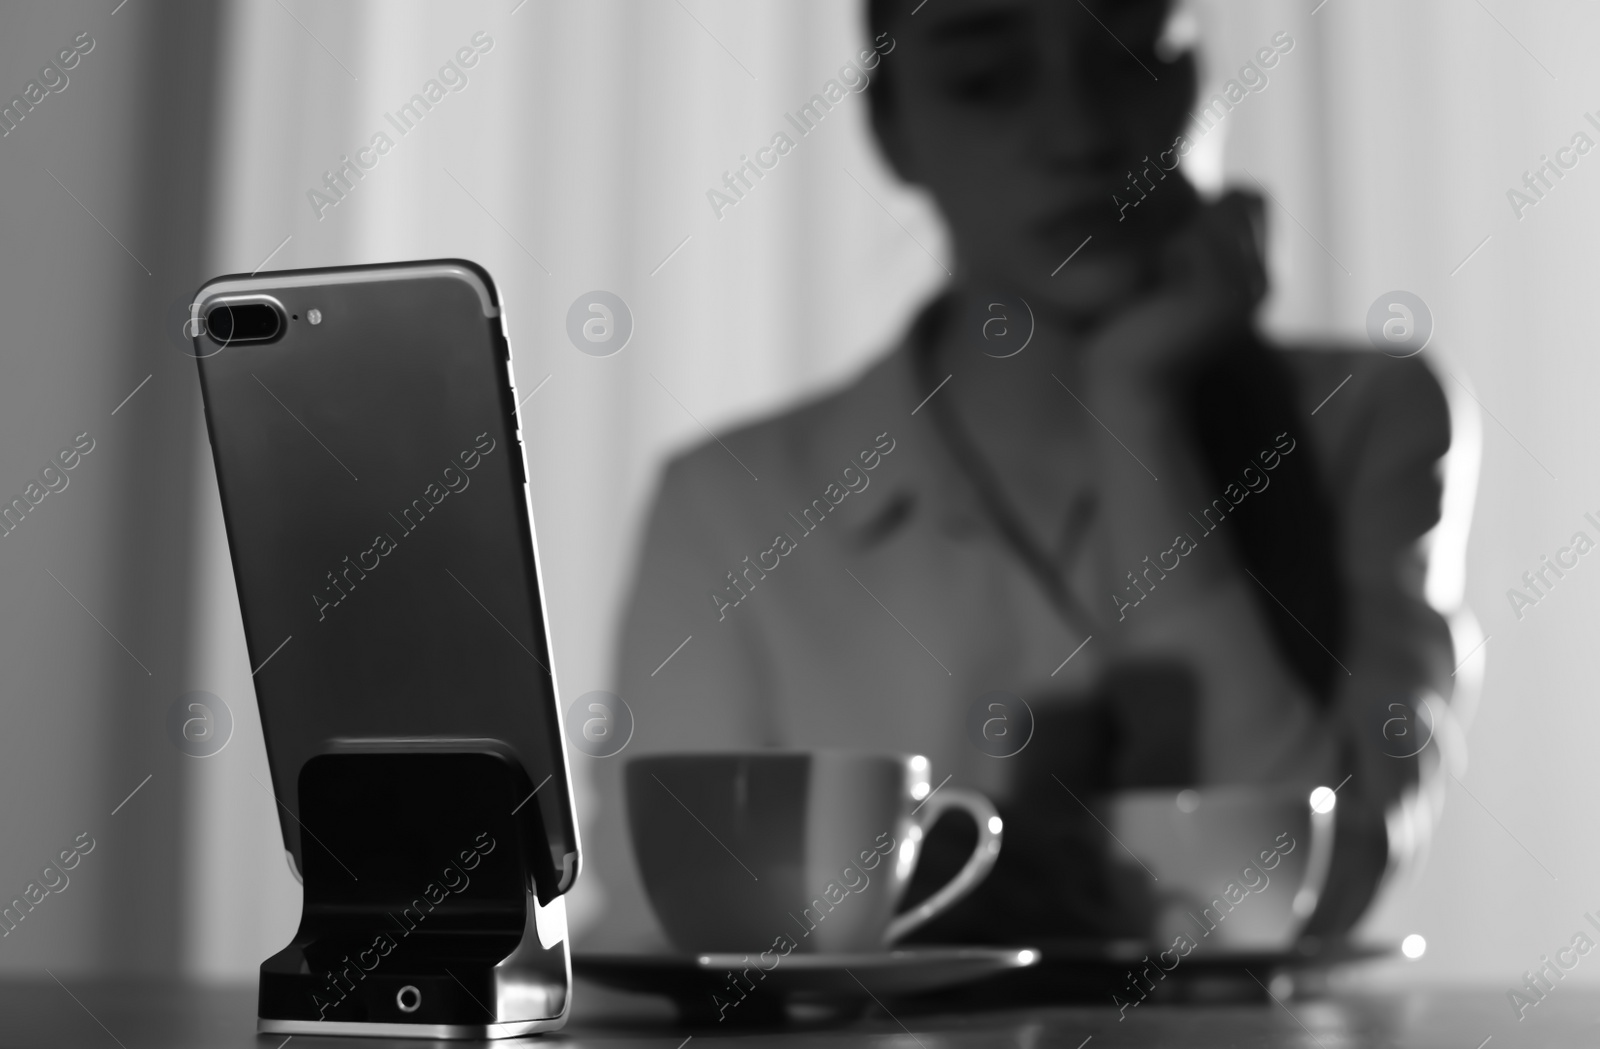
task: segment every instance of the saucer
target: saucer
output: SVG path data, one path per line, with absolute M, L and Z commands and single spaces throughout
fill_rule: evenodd
M 1358 943 L 1342 938 L 1304 938 L 1279 948 L 1265 948 L 1203 944 L 1185 957 L 1182 964 L 1188 969 L 1232 970 L 1326 968 L 1393 956 L 1398 953 L 1398 944 L 1384 942 Z M 1041 950 L 1045 966 L 1095 966 L 1111 969 L 1129 966 L 1160 950 L 1162 946 L 1135 939 L 1092 940 L 1088 939 L 1045 939 Z
M 571 961 L 575 975 L 614 989 L 668 996 L 686 1016 L 719 1016 L 713 995 L 728 1003 L 738 999 L 731 974 L 747 973 L 754 987 L 745 993 L 766 1003 L 763 1014 L 775 1003 L 863 1003 L 882 997 L 919 994 L 976 981 L 992 975 L 1038 964 L 1040 951 L 1025 947 L 949 947 L 929 946 L 865 953 L 794 953 L 781 957 L 763 977 L 756 965 L 757 955 L 714 953 L 689 956 L 603 953 L 576 954 Z M 729 1012 L 751 1011 L 751 1003 L 740 1001 Z
M 1342 938 L 1306 938 L 1280 948 L 1225 948 L 1219 944 L 1193 951 L 1146 988 L 1152 1000 L 1168 1002 L 1263 1003 L 1272 996 L 1326 994 L 1330 976 L 1336 969 L 1400 955 L 1397 943 L 1358 943 Z M 1135 972 L 1150 972 L 1146 958 L 1156 958 L 1162 947 L 1136 940 L 1045 939 L 1038 942 L 1039 962 L 996 983 L 975 989 L 951 988 L 934 997 L 907 1000 L 895 1005 L 897 1015 L 915 1015 L 919 1010 L 950 1011 L 1004 1007 L 1031 1007 L 1047 1004 L 1100 1004 L 1129 999 Z

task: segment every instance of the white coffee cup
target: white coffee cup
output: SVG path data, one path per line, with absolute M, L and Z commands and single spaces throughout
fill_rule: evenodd
M 1142 790 L 1109 795 L 1104 801 L 1102 818 L 1114 836 L 1107 853 L 1123 896 L 1147 917 L 1149 941 L 1166 946 L 1186 935 L 1198 948 L 1276 951 L 1291 947 L 1315 909 L 1327 877 L 1333 849 L 1335 795 L 1326 788 L 1297 784 L 1237 785 L 1181 790 Z

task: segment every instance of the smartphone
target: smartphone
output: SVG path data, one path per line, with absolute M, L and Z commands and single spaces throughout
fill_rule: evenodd
M 189 321 L 237 589 L 284 841 L 297 875 L 306 870 L 307 849 L 323 849 L 352 875 L 409 888 L 392 873 L 396 856 L 418 856 L 417 873 L 442 862 L 424 853 L 469 846 L 480 826 L 437 827 L 437 812 L 513 830 L 531 889 L 545 905 L 568 890 L 579 873 L 580 853 L 503 310 L 491 275 L 470 261 L 444 260 L 222 276 L 203 285 L 194 298 Z M 320 842 L 303 820 L 337 810 L 346 827 L 391 827 L 384 859 L 365 846 Z M 460 795 L 495 810 L 469 817 L 451 802 L 460 763 L 421 760 L 420 755 L 464 755 L 495 757 L 503 768 Z M 412 799 L 416 816 L 343 811 L 387 797 Z M 405 779 L 391 791 L 369 781 L 375 775 Z M 443 805 L 416 803 L 419 792 Z M 330 797 L 303 798 L 313 788 Z

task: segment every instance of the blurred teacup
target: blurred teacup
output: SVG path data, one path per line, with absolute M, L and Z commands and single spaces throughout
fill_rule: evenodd
M 1106 848 L 1119 900 L 1143 919 L 1149 941 L 1167 946 L 1185 935 L 1197 946 L 1220 945 L 1232 950 L 1278 951 L 1292 946 L 1315 909 L 1326 880 L 1333 848 L 1335 798 L 1331 789 L 1305 784 L 1237 785 L 1181 790 L 1141 790 L 1109 795 L 1102 802 L 1103 818 L 1115 839 Z
M 761 751 L 736 753 L 665 754 L 636 757 L 626 767 L 627 810 L 634 853 L 650 903 L 672 945 L 687 953 L 756 951 L 879 952 L 956 902 L 979 884 L 993 867 L 1001 842 L 1002 823 L 993 805 L 979 793 L 950 787 L 930 791 L 930 765 L 925 757 L 824 751 Z M 969 813 L 978 826 L 977 846 L 956 876 L 914 909 L 896 917 L 895 911 L 917 863 L 921 839 L 942 814 L 953 808 Z

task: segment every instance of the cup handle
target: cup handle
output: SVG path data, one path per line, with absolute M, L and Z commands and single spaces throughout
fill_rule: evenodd
M 919 927 L 963 898 L 981 883 L 995 864 L 1002 841 L 1001 820 L 993 804 L 979 792 L 955 788 L 949 788 L 932 794 L 913 821 L 920 841 L 944 813 L 951 809 L 960 809 L 970 814 L 977 825 L 978 839 L 976 846 L 963 867 L 953 878 L 915 908 L 897 916 L 889 923 L 884 935 L 885 944 L 892 943 Z

